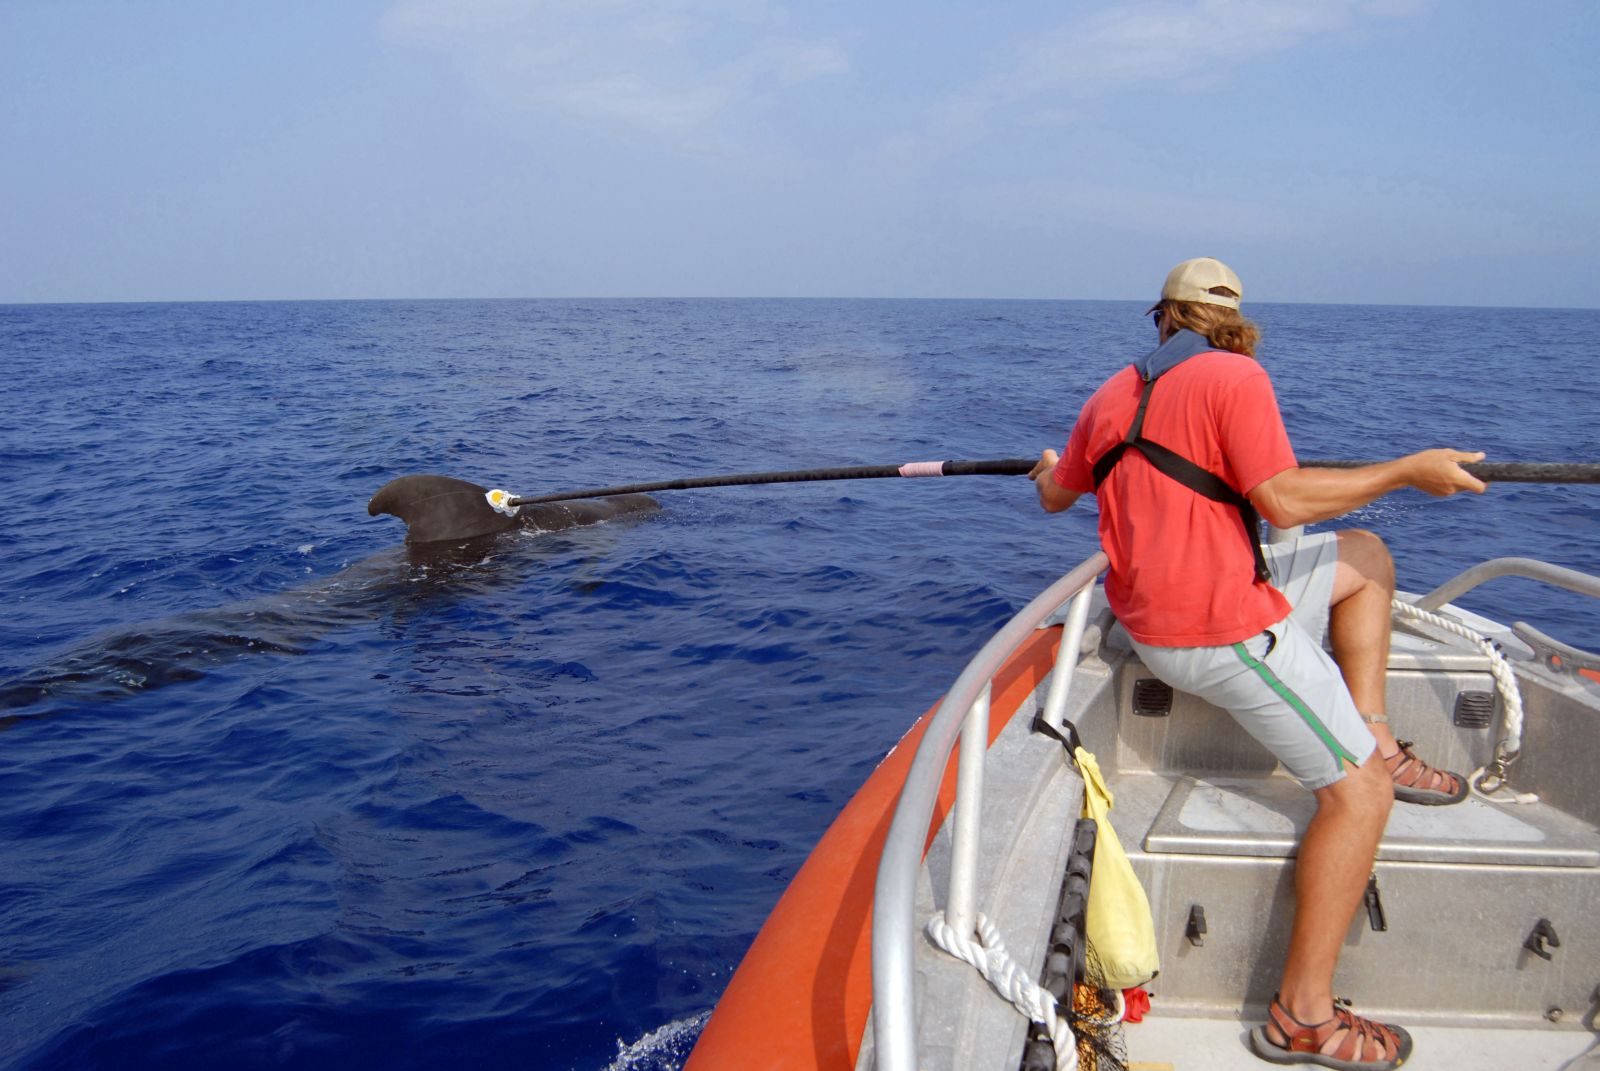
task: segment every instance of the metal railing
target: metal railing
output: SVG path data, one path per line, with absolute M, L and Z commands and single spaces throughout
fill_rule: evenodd
M 1412 605 L 1424 611 L 1435 612 L 1486 582 L 1501 577 L 1514 577 L 1532 580 L 1600 600 L 1600 578 L 1568 568 L 1533 559 L 1518 557 L 1505 557 L 1491 560 L 1469 568 L 1428 593 L 1417 598 Z M 1530 647 L 1536 660 L 1552 673 L 1569 675 L 1581 669 L 1600 672 L 1600 653 L 1580 649 L 1555 639 L 1522 621 L 1511 623 L 1511 633 Z
M 1490 579 L 1509 576 L 1536 580 L 1595 598 L 1600 598 L 1600 579 L 1574 570 L 1529 558 L 1509 557 L 1493 559 L 1470 568 L 1415 601 L 1415 605 L 1424 610 L 1434 611 Z
M 884 846 L 876 878 L 872 926 L 873 1022 L 877 1071 L 917 1071 L 912 964 L 916 938 L 915 891 L 927 835 L 947 761 L 959 735 L 962 741 L 954 812 L 950 883 L 945 916 L 954 931 L 969 936 L 975 929 L 976 869 L 984 760 L 987 752 L 990 684 L 995 673 L 1050 615 L 1073 598 L 1046 702 L 1044 720 L 1059 730 L 1066 706 L 1072 670 L 1077 662 L 1095 580 L 1108 564 L 1105 553 L 1096 553 L 1036 597 L 991 638 L 960 674 L 935 713 L 914 756 Z

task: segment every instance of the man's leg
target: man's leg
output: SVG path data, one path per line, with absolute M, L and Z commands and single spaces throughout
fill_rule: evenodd
M 1351 1021 L 1332 1004 L 1332 981 L 1339 953 L 1369 876 L 1393 800 L 1393 786 L 1378 756 L 1376 737 L 1369 731 L 1320 638 L 1292 617 L 1249 639 L 1225 647 L 1164 649 L 1133 642 L 1146 667 L 1166 682 L 1223 708 L 1314 794 L 1318 807 L 1300 843 L 1295 866 L 1295 912 L 1278 996 L 1268 1025 L 1252 1033 L 1252 1046 L 1267 1059 L 1276 1060 L 1290 1044 L 1342 1051 L 1340 1058 L 1391 1066 L 1411 1044 L 1404 1032 Z M 1327 602 L 1332 561 L 1323 557 L 1322 587 L 1314 600 Z
M 1360 768 L 1346 763 L 1346 777 L 1314 792 L 1318 808 L 1300 843 L 1295 866 L 1296 907 L 1289 948 L 1280 989 L 1280 1000 L 1293 1016 L 1307 1023 L 1321 1023 L 1332 1016 L 1332 979 L 1341 947 L 1363 894 L 1393 802 L 1392 787 L 1381 763 L 1369 757 Z
M 1393 560 L 1380 537 L 1362 530 L 1338 531 L 1338 558 L 1329 610 L 1329 638 L 1332 652 L 1358 710 L 1369 717 L 1368 725 L 1379 745 L 1379 753 L 1392 773 L 1398 769 L 1409 787 L 1439 797 L 1435 803 L 1460 792 L 1462 783 L 1457 775 L 1431 768 L 1402 753 L 1388 722 L 1371 718 L 1386 718 L 1385 686 L 1391 627 L 1391 604 L 1396 587 Z
M 1289 949 L 1276 1003 L 1290 1018 L 1273 1009 L 1259 1034 L 1278 1049 L 1291 1049 L 1294 1034 L 1309 1034 L 1308 1046 L 1338 1053 L 1342 1059 L 1390 1067 L 1407 1055 L 1410 1042 L 1404 1031 L 1394 1027 L 1358 1026 L 1356 1021 L 1336 1022 L 1331 982 L 1343 942 L 1360 901 L 1393 800 L 1392 785 L 1375 752 L 1359 767 L 1345 763 L 1346 777 L 1314 792 L 1318 806 L 1300 844 L 1295 865 L 1296 904 Z M 1257 1040 L 1257 1051 L 1266 1054 Z

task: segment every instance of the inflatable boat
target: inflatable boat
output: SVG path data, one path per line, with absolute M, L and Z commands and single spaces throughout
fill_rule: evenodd
M 1119 1067 L 1151 1071 L 1264 1067 L 1245 1044 L 1273 996 L 1293 910 L 1292 858 L 1314 802 L 1225 712 L 1163 685 L 1140 662 L 1097 585 L 1106 560 L 1097 553 L 1038 596 L 984 645 L 940 702 L 907 733 L 838 816 L 787 889 L 719 1001 L 686 1064 L 687 1070 L 918 1071 Z M 1357 999 L 1360 1014 L 1405 1025 L 1417 1041 L 1407 1068 L 1600 1069 L 1600 656 L 1573 648 L 1520 621 L 1506 626 L 1459 608 L 1454 601 L 1483 582 L 1515 576 L 1600 598 L 1600 579 L 1526 558 L 1480 564 L 1428 594 L 1398 596 L 1386 694 L 1395 731 L 1441 768 L 1472 772 L 1472 795 L 1451 807 L 1396 803 L 1339 962 L 1334 991 Z M 1145 893 L 1160 970 L 1146 985 L 1125 992 L 1105 986 L 1082 926 L 1098 836 L 1119 841 Z M 1107 830 L 1087 821 L 1080 746 L 1093 757 L 1113 801 Z

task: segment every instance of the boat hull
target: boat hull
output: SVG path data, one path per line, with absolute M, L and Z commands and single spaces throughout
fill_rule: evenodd
M 774 1071 L 846 1071 L 856 1066 L 871 1010 L 871 923 L 875 878 L 882 847 L 910 764 L 934 711 L 930 709 L 896 745 L 832 824 L 788 887 L 735 973 L 686 1064 L 686 1071 L 729 1071 L 757 1066 Z M 1032 717 L 1026 702 L 1053 667 L 1062 629 L 1041 629 L 1009 659 L 994 680 L 991 699 L 990 744 L 1019 713 Z M 955 759 L 952 755 L 928 835 L 930 843 L 947 817 L 955 795 Z

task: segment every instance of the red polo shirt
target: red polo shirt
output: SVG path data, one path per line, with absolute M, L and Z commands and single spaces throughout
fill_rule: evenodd
M 1098 490 L 1100 540 L 1110 562 L 1105 588 L 1112 609 L 1132 637 L 1151 646 L 1218 646 L 1248 638 L 1290 613 L 1289 601 L 1271 585 L 1255 579 L 1254 559 L 1236 508 L 1206 498 L 1158 471 L 1138 451 L 1128 450 Z M 1142 433 L 1218 476 L 1242 494 L 1296 463 L 1268 376 L 1254 359 L 1238 354 L 1211 350 L 1186 359 L 1158 378 L 1147 409 Z M 1085 404 L 1052 477 L 1061 487 L 1080 493 L 1093 492 L 1092 463 L 1124 437 L 1133 420 L 1144 382 L 1131 365 L 1108 380 Z

